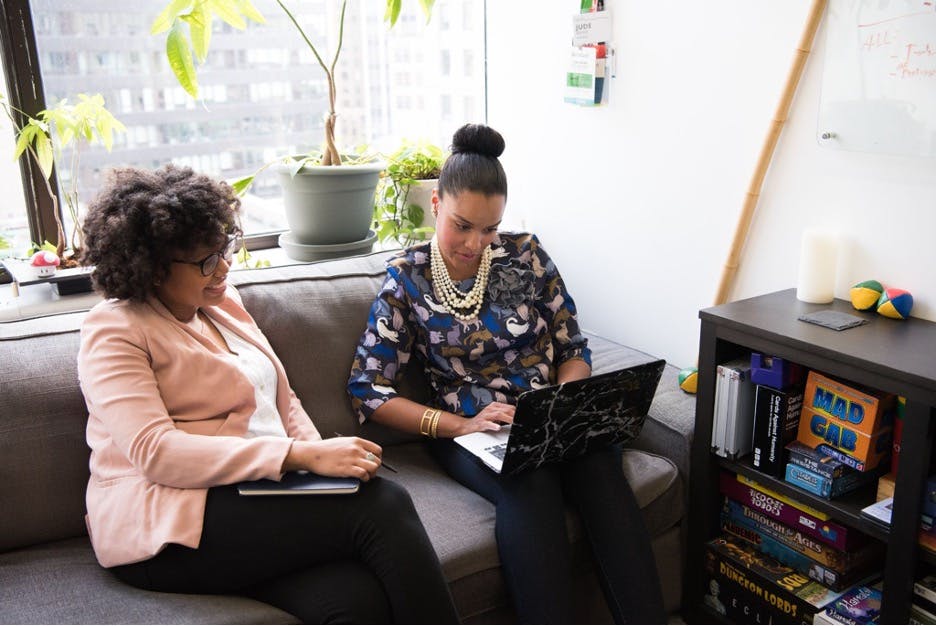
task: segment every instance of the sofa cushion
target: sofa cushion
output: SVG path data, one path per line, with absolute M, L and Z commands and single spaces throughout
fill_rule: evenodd
M 0 498 L 4 511 L 0 518 L 0 552 L 40 542 L 79 536 L 85 533 L 84 513 L 85 509 L 84 496 L 89 475 L 88 462 L 90 452 L 85 439 L 87 412 L 78 384 L 76 359 L 82 315 L 53 316 L 50 323 L 52 330 L 44 330 L 39 320 L 0 324 L 0 477 Z
M 124 584 L 97 563 L 88 539 L 84 537 L 45 544 L 30 548 L 0 554 L 0 623 L 153 624 L 203 623 L 208 624 L 266 624 L 299 623 L 293 616 L 269 605 L 242 597 L 158 593 L 140 590 Z

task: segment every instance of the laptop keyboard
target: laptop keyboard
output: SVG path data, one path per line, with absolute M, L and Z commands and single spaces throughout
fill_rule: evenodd
M 485 450 L 497 458 L 503 460 L 505 456 L 507 447 L 507 443 L 505 442 L 490 446 L 485 448 Z

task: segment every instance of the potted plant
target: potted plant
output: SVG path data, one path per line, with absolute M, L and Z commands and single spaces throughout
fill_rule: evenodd
M 78 94 L 76 104 L 70 104 L 67 99 L 60 100 L 54 107 L 40 111 L 34 118 L 15 108 L 0 93 L 0 105 L 12 123 L 17 140 L 14 152 L 15 159 L 26 153 L 38 166 L 42 172 L 46 190 L 52 203 L 57 232 L 57 242 L 53 244 L 47 241 L 35 246 L 31 252 L 41 249 L 55 253 L 60 260 L 60 268 L 64 270 L 78 268 L 77 254 L 83 242 L 79 212 L 78 177 L 81 142 L 90 145 L 101 143 L 109 152 L 113 146 L 113 133 L 126 131 L 124 125 L 111 114 L 100 94 Z M 68 154 L 71 174 L 68 188 L 63 191 L 63 197 L 73 223 L 71 235 L 66 237 L 59 204 L 59 198 L 53 190 L 51 182 L 55 166 Z M 90 290 L 91 284 L 86 272 L 68 276 L 78 281 L 70 287 L 56 281 L 56 289 L 61 295 Z
M 373 210 L 373 193 L 385 164 L 365 154 L 342 154 L 336 140 L 336 67 L 342 47 L 347 0 L 342 0 L 337 25 L 338 40 L 332 58 L 327 62 L 283 0 L 276 0 L 315 57 L 325 74 L 328 88 L 329 108 L 325 117 L 324 142 L 320 151 L 304 155 L 287 155 L 276 162 L 279 181 L 283 187 L 290 241 L 301 246 L 324 246 L 368 240 Z M 235 28 L 244 29 L 248 21 L 262 23 L 266 21 L 249 0 L 212 0 L 208 2 L 193 0 L 172 0 L 155 21 L 151 30 L 153 34 L 167 32 L 166 55 L 177 79 L 190 95 L 197 98 L 198 90 L 195 62 L 203 63 L 207 56 L 213 19 L 217 17 Z M 401 0 L 387 0 L 385 18 L 392 26 L 400 13 Z M 254 173 L 235 182 L 235 188 L 242 194 L 251 184 L 258 173 L 273 164 L 266 164 Z M 419 0 L 429 18 L 434 0 Z
M 381 243 L 391 239 L 404 246 L 429 239 L 434 232 L 434 220 L 431 210 L 432 191 L 436 188 L 440 172 L 446 156 L 441 147 L 425 142 L 414 143 L 405 140 L 397 151 L 385 157 L 388 164 L 379 181 L 374 210 L 374 229 Z

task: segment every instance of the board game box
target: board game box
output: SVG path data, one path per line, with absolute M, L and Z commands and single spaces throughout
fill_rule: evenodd
M 890 455 L 892 446 L 891 436 L 897 396 L 886 393 L 873 393 L 844 384 L 811 370 L 808 375 L 802 411 L 796 439 L 812 448 L 825 444 L 863 463 L 865 470 L 872 469 Z

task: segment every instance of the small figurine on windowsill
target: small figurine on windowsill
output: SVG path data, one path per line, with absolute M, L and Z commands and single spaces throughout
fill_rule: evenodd
M 38 277 L 48 277 L 54 275 L 61 262 L 58 256 L 53 252 L 44 250 L 40 250 L 33 255 L 31 261 L 31 265 L 36 268 Z

